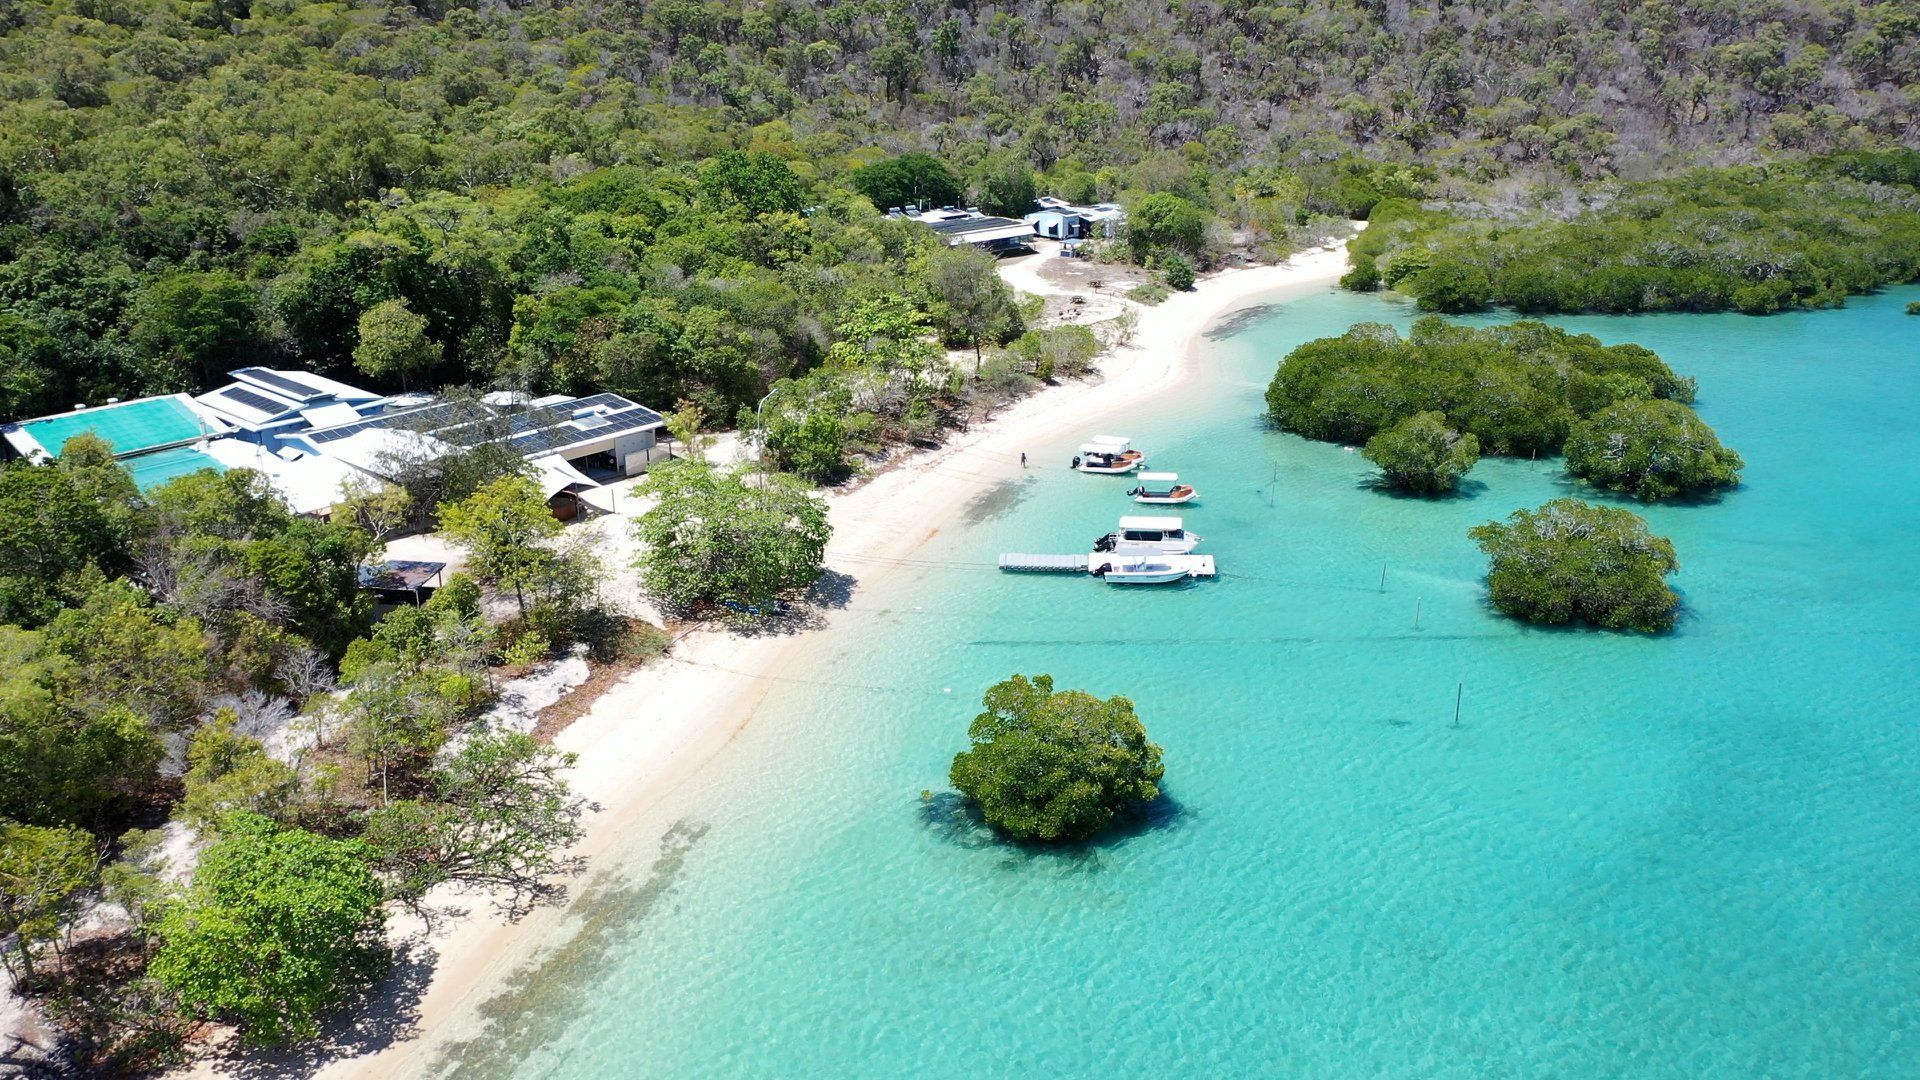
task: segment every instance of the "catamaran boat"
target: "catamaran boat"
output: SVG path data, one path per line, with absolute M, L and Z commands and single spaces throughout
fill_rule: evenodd
M 1185 531 L 1180 517 L 1144 517 L 1126 516 L 1119 519 L 1117 530 L 1094 541 L 1094 552 L 1099 553 L 1110 552 L 1119 555 L 1151 555 L 1188 554 L 1194 551 L 1203 538 Z
M 1178 474 L 1171 472 L 1143 472 L 1138 475 L 1140 485 L 1128 492 L 1135 502 L 1146 504 L 1182 504 L 1194 499 L 1198 493 L 1192 486 L 1178 483 Z
M 1149 556 L 1135 559 L 1118 558 L 1092 568 L 1091 573 L 1109 584 L 1117 585 L 1160 584 L 1178 581 L 1189 576 L 1190 570 L 1183 566 L 1175 566 L 1163 561 L 1158 561 Z
M 1072 467 L 1080 471 L 1089 473 L 1120 474 L 1129 472 L 1144 464 L 1145 460 L 1143 453 L 1131 448 L 1131 439 L 1119 436 L 1096 436 L 1082 445 L 1073 460 Z

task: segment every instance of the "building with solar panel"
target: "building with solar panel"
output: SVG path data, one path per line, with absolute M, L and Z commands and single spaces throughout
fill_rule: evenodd
M 229 372 L 235 381 L 210 392 L 198 395 L 195 401 L 227 422 L 236 436 L 274 449 L 279 436 L 303 430 L 349 423 L 382 408 L 387 399 L 375 393 L 311 373 L 249 367 Z
M 364 473 L 344 463 L 320 459 L 282 444 L 283 435 L 318 425 L 336 426 L 381 410 L 386 397 L 314 374 L 252 367 L 229 373 L 236 381 L 209 393 L 161 395 L 88 407 L 83 405 L 65 413 L 0 426 L 7 455 L 42 462 L 57 459 L 69 438 L 85 433 L 104 439 L 143 492 L 193 472 L 251 468 L 266 475 L 296 513 L 325 517 L 330 513 L 344 481 Z
M 394 479 L 400 462 L 432 458 L 490 441 L 504 443 L 526 459 L 557 513 L 574 506 L 573 496 L 612 480 L 642 473 L 654 461 L 671 455 L 659 439 L 666 423 L 660 414 L 616 394 L 535 398 L 513 393 L 439 400 L 426 395 L 386 397 L 311 373 L 251 367 L 230 372 L 234 382 L 197 396 L 174 394 L 107 404 L 0 426 L 8 455 L 50 462 L 73 435 L 93 434 L 106 440 L 143 491 L 194 471 L 248 468 L 265 473 L 296 513 L 327 517 L 340 496 L 343 483 L 356 478 Z
M 1032 224 L 1003 217 L 982 214 L 977 208 L 947 208 L 923 210 L 909 208 L 889 210 L 889 216 L 902 217 L 925 225 L 938 235 L 947 246 L 955 247 L 964 245 L 995 253 L 1023 247 L 1033 240 L 1035 233 Z
M 526 459 L 549 499 L 644 472 L 652 462 L 671 456 L 659 439 L 666 423 L 661 415 L 618 394 L 604 393 L 579 398 L 560 395 L 515 402 L 512 395 L 491 395 L 482 399 L 453 398 L 391 409 L 345 423 L 284 434 L 282 447 L 333 460 L 367 473 L 393 480 L 404 463 L 456 452 L 487 442 L 502 442 Z

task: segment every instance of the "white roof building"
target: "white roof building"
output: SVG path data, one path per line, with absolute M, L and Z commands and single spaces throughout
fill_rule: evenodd
M 386 400 L 380 395 L 313 373 L 250 367 L 228 372 L 236 381 L 196 397 L 196 402 L 231 423 L 237 429 L 251 433 L 331 426 L 359 417 L 364 410 L 376 408 Z

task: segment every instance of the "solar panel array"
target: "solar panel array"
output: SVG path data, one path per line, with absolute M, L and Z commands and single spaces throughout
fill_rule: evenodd
M 326 391 L 267 369 L 255 367 L 251 367 L 232 372 L 237 377 L 243 377 L 290 393 L 303 400 L 307 400 L 325 395 Z
M 573 424 L 564 423 L 520 434 L 510 440 L 511 447 L 524 456 L 539 453 L 550 453 L 660 423 L 663 419 L 656 413 L 639 405 L 598 417 L 591 430 L 584 430 Z
M 309 432 L 305 437 L 316 443 L 329 443 L 364 431 L 383 429 L 431 432 L 440 427 L 462 422 L 462 408 L 470 403 L 448 402 L 393 414 L 376 416 L 356 423 Z M 484 410 L 484 406 L 472 405 L 472 408 Z
M 287 403 L 270 398 L 262 394 L 237 386 L 231 386 L 220 391 L 220 395 L 245 407 L 274 415 L 288 411 L 290 407 Z
M 308 433 L 305 437 L 317 444 L 325 444 L 368 430 L 410 430 L 428 434 L 450 445 L 468 447 L 503 439 L 521 455 L 547 453 L 663 422 L 659 414 L 616 394 L 604 393 L 507 414 L 475 401 L 447 402 Z M 599 407 L 613 411 L 573 420 L 576 413 Z

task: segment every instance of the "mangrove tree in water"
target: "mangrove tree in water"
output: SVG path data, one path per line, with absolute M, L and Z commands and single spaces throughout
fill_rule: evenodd
M 1479 443 L 1474 435 L 1460 433 L 1449 426 L 1444 415 L 1435 410 L 1419 413 L 1372 437 L 1365 445 L 1364 456 L 1379 467 L 1387 483 L 1398 488 L 1422 494 L 1438 494 L 1455 490 L 1461 477 L 1479 460 Z
M 1120 812 L 1157 798 L 1163 772 L 1160 747 L 1149 741 L 1130 700 L 1117 696 L 1103 700 L 1081 690 L 1054 691 L 1051 675 L 1016 676 L 992 686 L 983 697 L 984 708 L 969 728 L 972 748 L 955 756 L 949 778 L 957 789 L 976 804 L 989 824 L 1017 838 L 1049 841 L 1084 839 L 1104 830 Z
M 1744 464 L 1739 454 L 1722 446 L 1714 432 L 1688 406 L 1666 400 L 1622 400 L 1574 426 L 1564 447 L 1568 472 L 1598 486 L 1651 500 L 1705 492 L 1737 485 Z
M 1489 522 L 1468 532 L 1490 558 L 1488 583 L 1492 604 L 1506 615 L 1544 624 L 1588 624 L 1606 628 L 1661 632 L 1674 626 L 1680 601 L 1665 579 L 1680 567 L 1670 540 L 1650 533 L 1643 518 L 1625 509 L 1590 505 L 1578 499 L 1561 498 L 1533 510 L 1518 509 L 1504 522 Z
M 1583 447 L 1642 447 L 1649 454 L 1615 473 L 1582 457 L 1574 473 L 1652 499 L 1736 483 L 1741 462 L 1690 409 L 1696 386 L 1647 349 L 1635 344 L 1603 345 L 1596 338 L 1529 321 L 1478 330 L 1431 316 L 1416 321 L 1405 339 L 1390 325 L 1357 323 L 1343 335 L 1309 341 L 1294 349 L 1279 365 L 1266 394 L 1269 416 L 1279 428 L 1319 440 L 1369 444 L 1369 454 L 1396 482 L 1416 489 L 1417 468 L 1403 482 L 1396 467 L 1418 456 L 1408 444 L 1418 433 L 1454 432 L 1477 441 L 1476 451 L 1523 456 L 1558 453 L 1577 429 Z M 1466 456 L 1456 449 L 1451 463 L 1459 466 Z

